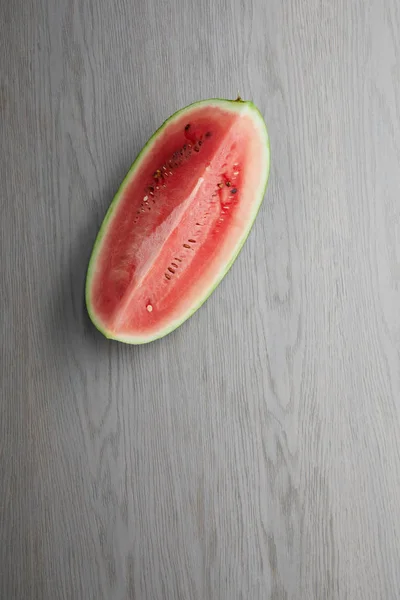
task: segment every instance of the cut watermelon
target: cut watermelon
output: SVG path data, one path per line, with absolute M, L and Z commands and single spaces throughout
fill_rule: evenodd
M 251 102 L 212 99 L 193 104 L 176 113 L 166 121 L 148 142 L 134 163 L 110 206 L 97 237 L 89 264 L 86 286 L 86 301 L 89 314 L 94 324 L 106 337 L 132 344 L 146 343 L 166 335 L 178 327 L 198 309 L 216 287 L 233 263 L 250 231 L 264 195 L 269 173 L 270 150 L 267 130 L 261 114 Z

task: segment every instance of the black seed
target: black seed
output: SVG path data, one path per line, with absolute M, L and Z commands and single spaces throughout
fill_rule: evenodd
M 174 260 L 177 260 L 178 262 L 182 262 L 180 258 L 176 257 L 174 257 Z
M 200 146 L 202 145 L 202 141 L 200 139 L 198 142 L 199 147 Z
M 197 146 L 195 146 L 194 149 L 195 152 L 199 152 L 199 147 Z
M 148 188 L 150 192 L 154 192 L 154 187 L 153 186 L 149 186 L 149 188 Z
M 206 137 L 208 138 L 212 136 L 212 133 L 209 131 L 207 131 L 205 135 L 205 137 Z
M 232 194 L 236 194 L 238 190 L 236 189 L 238 188 L 232 188 L 231 193 Z
M 218 183 L 218 188 L 222 189 L 223 188 L 223 184 L 222 183 Z
M 173 274 L 176 272 L 170 267 L 168 267 L 168 271 L 169 271 Z
M 229 187 L 231 186 L 231 182 L 230 181 L 226 181 L 226 186 Z
M 178 265 L 175 263 L 171 262 L 171 265 L 175 267 L 176 268 L 178 268 Z
M 196 243 L 196 240 L 192 239 L 189 239 L 188 242 L 192 243 Z
M 165 272 L 165 276 L 169 281 L 171 279 L 170 275 L 166 273 Z
M 185 127 L 185 131 L 188 131 L 190 127 L 190 123 L 188 123 Z
M 190 249 L 191 247 L 187 244 L 183 244 L 183 247 L 186 248 Z

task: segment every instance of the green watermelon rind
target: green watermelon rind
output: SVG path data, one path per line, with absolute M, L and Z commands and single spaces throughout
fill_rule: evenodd
M 173 332 L 192 316 L 209 298 L 229 271 L 240 253 L 250 233 L 265 196 L 270 174 L 270 160 L 271 154 L 269 137 L 266 125 L 261 113 L 252 101 L 244 101 L 240 99 L 232 100 L 213 98 L 214 99 L 203 100 L 193 103 L 175 112 L 167 119 L 162 124 L 149 139 L 132 164 L 113 199 L 107 211 L 95 240 L 88 266 L 85 289 L 85 298 L 87 310 L 91 320 L 100 333 L 109 339 L 132 345 L 139 345 L 152 342 L 162 338 Z M 260 185 L 259 200 L 255 205 L 253 218 L 249 222 L 231 259 L 224 269 L 219 273 L 209 291 L 200 299 L 198 303 L 179 320 L 172 323 L 170 327 L 164 328 L 154 335 L 143 337 L 115 335 L 102 326 L 92 309 L 90 297 L 90 289 L 96 258 L 101 246 L 102 240 L 113 213 L 126 186 L 130 182 L 133 175 L 153 143 L 169 124 L 186 113 L 202 106 L 210 106 L 214 104 L 235 111 L 235 105 L 246 106 L 254 115 L 265 138 L 266 154 L 265 180 L 262 190 Z

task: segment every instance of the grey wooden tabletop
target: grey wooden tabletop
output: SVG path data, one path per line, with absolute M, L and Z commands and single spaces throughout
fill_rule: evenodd
M 308 600 L 312 599 L 393 600 L 400 598 L 400 19 L 398 0 L 189 1 L 135 0 L 0 0 L 0 142 L 1 209 L 0 600 Z M 82 300 L 87 265 L 95 235 L 115 191 L 141 146 L 168 115 L 192 101 L 213 96 L 235 98 L 238 93 L 255 101 L 265 116 L 271 138 L 272 162 L 269 190 L 252 232 L 234 268 L 200 311 L 171 336 L 141 348 L 106 341 L 91 325 Z

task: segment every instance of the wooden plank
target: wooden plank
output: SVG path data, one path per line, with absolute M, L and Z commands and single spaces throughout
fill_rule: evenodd
M 400 128 L 400 15 L 397 0 L 304 1 L 164 2 L 43 0 L 0 3 L 1 268 L 0 481 L 0 597 L 6 599 L 61 600 L 184 599 L 247 600 L 396 599 L 400 597 L 400 459 L 399 455 L 400 341 L 400 147 L 397 133 Z M 148 137 L 169 114 L 197 98 L 235 97 L 238 93 L 257 102 L 269 126 L 273 159 L 268 193 L 251 235 L 233 269 L 203 308 L 174 334 L 140 349 L 106 341 L 93 329 L 84 309 L 83 293 L 88 257 L 101 220 L 125 172 Z

